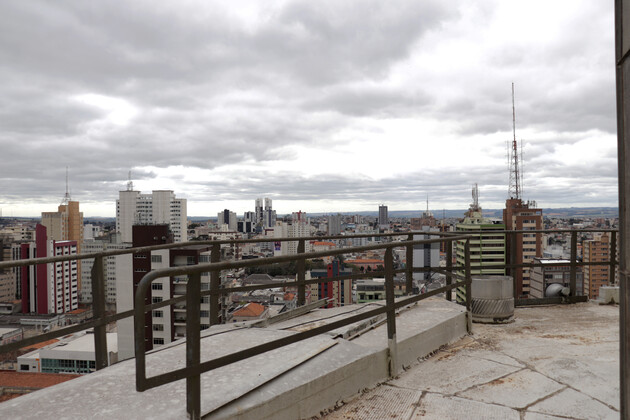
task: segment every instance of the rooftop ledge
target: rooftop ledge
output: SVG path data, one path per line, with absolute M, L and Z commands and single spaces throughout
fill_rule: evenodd
M 619 418 L 618 362 L 618 307 L 590 303 L 516 309 L 515 323 L 503 325 L 473 325 L 473 335 L 468 336 L 465 308 L 441 299 L 431 298 L 402 309 L 397 317 L 398 367 L 401 374 L 388 381 L 386 325 L 380 322 L 357 324 L 205 373 L 201 377 L 201 409 L 205 419 L 299 419 L 326 414 L 329 419 L 413 418 L 432 419 L 502 419 Z M 0 418 L 25 419 L 51 416 L 61 418 L 186 418 L 185 380 L 180 381 L 139 393 L 135 391 L 135 363 L 129 360 L 91 374 L 5 402 L 0 404 Z M 202 332 L 201 361 L 208 360 L 352 314 L 373 309 L 374 303 L 317 311 L 264 328 L 251 328 L 245 323 L 217 326 Z M 183 367 L 185 363 L 185 345 L 178 342 L 147 354 L 147 375 L 151 376 Z

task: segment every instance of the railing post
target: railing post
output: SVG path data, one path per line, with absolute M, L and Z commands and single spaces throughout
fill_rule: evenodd
M 447 272 L 446 281 L 446 285 L 452 285 L 453 262 L 452 263 L 453 255 L 453 249 L 454 241 L 447 241 L 446 254 L 446 268 Z M 452 301 L 452 294 L 453 290 L 452 289 L 446 292 L 446 300 Z
M 409 295 L 412 294 L 413 288 L 413 270 L 414 266 L 413 255 L 413 249 L 414 245 L 410 244 L 406 248 L 406 288 L 405 292 Z M 407 240 L 412 242 L 414 238 L 414 234 L 409 234 Z
M 299 306 L 305 305 L 306 301 L 306 294 L 304 281 L 305 281 L 305 259 L 301 259 L 297 261 L 296 270 L 297 268 L 297 287 L 298 291 L 297 304 Z M 297 253 L 301 254 L 305 253 L 305 239 L 300 239 L 298 243 Z
M 220 302 L 219 292 L 220 286 L 220 272 L 216 270 L 211 271 L 210 286 L 210 290 L 216 293 L 210 294 L 210 325 L 215 325 L 219 324 Z M 220 262 L 221 250 L 221 245 L 216 243 L 212 246 L 211 253 L 211 262 L 214 263 Z
M 102 319 L 105 315 L 105 303 L 104 258 L 100 256 L 95 257 L 93 266 L 91 271 L 92 291 L 93 315 L 95 319 Z M 94 326 L 95 364 L 97 371 L 108 366 L 107 338 L 106 337 L 106 325 Z
M 467 329 L 469 333 L 472 331 L 472 325 L 471 302 L 472 298 L 471 294 L 472 276 L 471 270 L 470 251 L 470 239 L 466 239 L 465 246 L 465 266 L 466 288 L 466 299 L 467 321 Z
M 571 257 L 570 266 L 570 296 L 576 296 L 576 283 L 577 265 L 576 267 L 577 259 L 577 231 L 571 231 L 571 250 L 570 259 Z
M 395 301 L 394 290 L 394 278 L 393 255 L 393 251 L 391 247 L 385 249 L 385 256 L 384 261 L 385 267 L 385 277 L 387 316 L 387 329 L 388 339 L 389 361 L 389 376 L 392 377 L 396 376 L 397 372 L 397 348 L 395 310 L 394 305 Z
M 520 297 L 518 293 L 517 270 L 522 270 L 522 267 L 515 267 L 516 261 L 516 254 L 517 234 L 510 232 L 506 232 L 509 236 L 510 249 L 509 256 L 509 261 L 512 266 L 510 269 L 510 273 L 513 279 L 513 291 L 515 303 Z M 521 287 L 522 289 L 522 282 Z
M 200 307 L 201 275 L 197 273 L 188 276 L 188 281 L 186 291 L 186 368 L 198 367 L 200 363 Z M 186 378 L 186 391 L 187 411 L 189 419 L 200 419 L 200 375 L 198 374 Z
M 609 249 L 610 254 L 609 261 L 610 259 L 609 273 L 609 277 L 608 286 L 612 286 L 617 284 L 616 279 L 616 266 L 617 262 L 616 260 L 617 246 L 616 248 L 617 240 L 617 232 L 612 230 L 610 241 L 611 241 Z

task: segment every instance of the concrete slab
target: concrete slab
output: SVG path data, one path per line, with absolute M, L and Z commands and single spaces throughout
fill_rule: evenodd
M 572 389 L 566 389 L 561 392 L 529 408 L 528 411 L 538 413 L 555 415 L 561 417 L 574 419 L 597 420 L 615 420 L 619 419 L 619 412 L 583 394 Z
M 405 419 L 409 419 L 413 413 L 416 406 L 419 402 L 422 392 L 418 391 L 408 390 L 384 385 L 377 388 L 361 399 L 360 403 L 349 406 L 344 406 L 336 412 L 335 419 L 370 420 L 380 420 L 388 418 Z
M 397 386 L 421 391 L 438 392 L 444 394 L 455 394 L 466 390 L 472 387 L 494 381 L 520 370 L 520 367 L 512 366 L 483 359 L 474 360 L 469 357 L 455 357 L 449 352 L 440 352 L 432 358 L 423 362 L 410 370 L 401 374 L 393 383 Z M 474 370 L 470 368 L 474 365 Z
M 464 419 L 469 420 L 520 420 L 520 416 L 519 412 L 510 408 L 497 405 L 487 404 L 456 397 L 450 397 L 432 393 L 428 393 L 421 398 L 416 410 L 410 419 L 415 420 L 460 420 Z
M 564 388 L 564 386 L 538 373 L 525 369 L 506 376 L 472 388 L 458 394 L 458 396 L 469 399 L 493 404 L 504 405 L 517 409 L 522 409 Z

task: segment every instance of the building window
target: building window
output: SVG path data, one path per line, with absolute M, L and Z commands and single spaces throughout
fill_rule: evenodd
M 204 318 L 208 318 L 209 316 L 209 311 L 203 310 L 201 310 L 200 313 L 200 317 Z
M 152 290 L 163 290 L 163 284 L 161 283 L 152 283 Z
M 196 257 L 194 256 L 187 256 L 187 265 L 195 265 L 196 263 Z
M 164 331 L 164 325 L 162 324 L 153 324 L 153 331 Z
M 163 301 L 163 298 L 161 297 L 152 297 L 152 303 L 159 303 Z
M 153 313 L 153 317 L 160 318 L 164 317 L 163 316 L 163 311 L 161 310 L 154 310 Z
M 151 262 L 154 263 L 161 263 L 162 261 L 162 255 L 151 255 Z
M 156 345 L 163 345 L 164 343 L 164 339 L 162 338 L 154 338 L 153 340 L 153 344 Z

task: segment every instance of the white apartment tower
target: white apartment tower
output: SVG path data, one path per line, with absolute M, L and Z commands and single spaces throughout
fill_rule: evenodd
M 130 181 L 127 191 L 119 191 L 119 198 L 116 203 L 116 229 L 121 235 L 122 242 L 132 242 L 132 226 L 146 224 L 168 224 L 173 233 L 175 242 L 187 242 L 187 199 L 177 199 L 172 190 L 155 190 L 150 194 L 143 194 L 138 191 L 134 191 Z

